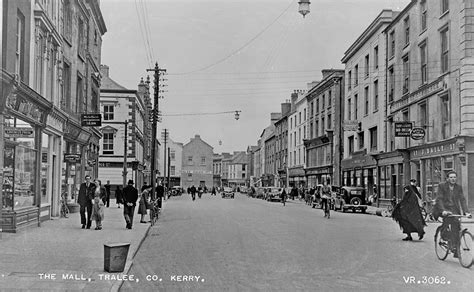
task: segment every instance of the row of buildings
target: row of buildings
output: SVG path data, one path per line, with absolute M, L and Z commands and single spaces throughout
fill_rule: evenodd
M 401 11 L 383 10 L 348 48 L 342 58 L 343 70 L 322 70 L 322 80 L 309 83 L 307 90 L 294 92 L 289 100 L 281 104 L 281 112 L 272 114 L 269 126 L 264 129 L 255 146 L 248 148 L 252 163 L 251 182 L 267 185 L 312 187 L 325 181 L 335 185 L 365 186 L 369 193 L 378 192 L 381 201 L 402 196 L 402 187 L 411 177 L 418 180 L 424 196 L 434 197 L 439 183 L 444 181 L 448 172 L 455 170 L 471 207 L 474 206 L 474 190 L 469 179 L 474 176 L 474 46 L 474 5 L 473 1 L 453 0 L 413 0 Z

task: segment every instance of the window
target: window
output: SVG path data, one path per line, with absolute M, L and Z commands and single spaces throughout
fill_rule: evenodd
M 370 141 L 370 151 L 373 152 L 377 151 L 377 139 L 378 141 L 377 132 L 377 127 L 372 127 L 374 128 L 369 129 Z
M 304 126 L 303 129 L 303 139 L 306 139 L 306 126 Z
M 316 103 L 316 114 L 320 113 L 319 112 L 319 98 L 317 98 Z
M 369 86 L 365 87 L 364 92 L 364 100 L 365 98 L 364 107 L 364 114 L 367 115 L 368 115 L 369 111 L 369 87 L 367 87 Z
M 354 97 L 354 119 L 357 120 L 358 118 L 358 94 L 355 94 Z
M 329 114 L 327 116 L 327 127 L 328 129 L 332 129 L 332 116 L 333 115 Z
M 82 18 L 80 16 L 78 19 L 78 55 L 82 58 L 84 59 L 85 55 L 85 44 L 86 46 L 85 39 L 85 31 L 84 22 Z
M 244 163 L 242 166 L 242 171 L 246 171 L 246 166 Z
M 359 73 L 358 69 L 358 65 L 356 65 L 354 71 L 355 71 L 354 73 L 355 77 L 354 75 L 355 82 L 355 86 L 357 86 L 359 82 L 358 81 L 358 74 L 359 76 L 358 72 Z
M 349 154 L 352 154 L 354 151 L 354 136 L 350 136 L 349 138 L 348 136 L 348 146 Z
M 402 112 L 402 121 L 406 121 L 406 122 L 410 121 L 410 117 L 408 109 Z M 409 137 L 405 137 L 403 140 L 403 148 L 405 148 L 409 147 L 410 139 Z
M 421 71 L 421 83 L 423 84 L 427 83 L 428 79 L 427 74 L 427 49 L 426 42 L 423 42 L 420 46 L 420 53 Z
M 405 39 L 405 43 L 407 46 L 410 42 L 410 22 L 409 17 L 406 17 L 404 21 L 404 25 Z
M 449 138 L 450 134 L 451 108 L 450 102 L 449 95 L 445 95 L 441 97 L 441 111 L 442 131 L 442 138 L 444 139 Z
M 202 156 L 201 159 L 201 165 L 205 165 L 206 163 L 206 157 Z
M 171 161 L 175 161 L 176 157 L 176 154 L 174 150 L 171 150 L 170 153 L 170 159 Z
M 313 122 L 310 122 L 310 125 L 309 132 L 310 130 L 309 137 L 311 140 L 313 137 Z
M 325 107 L 325 94 L 323 94 L 321 99 L 322 105 L 321 106 L 321 110 L 324 111 Z
M 351 98 L 349 98 L 347 103 L 347 107 L 348 111 L 347 119 L 350 120 L 352 119 L 351 102 Z
M 444 73 L 448 71 L 449 61 L 449 38 L 448 33 L 449 31 L 447 27 L 446 29 L 442 30 L 441 33 L 441 72 Z
M 449 0 L 441 0 L 441 14 L 442 14 L 446 13 L 449 9 Z
M 301 117 L 301 112 L 299 112 L 299 123 L 300 125 L 302 120 Z
M 307 120 L 306 119 L 306 109 L 305 107 L 303 117 L 303 121 Z
M 292 129 L 292 117 L 290 117 L 290 129 Z
M 310 116 L 312 117 L 314 114 L 314 102 L 313 100 L 310 104 Z
M 46 44 L 46 40 L 42 33 L 38 33 L 36 38 L 35 49 L 35 89 L 38 93 L 43 94 L 43 80 L 44 57 Z
M 318 119 L 315 123 L 315 137 L 319 137 L 319 122 Z
M 114 142 L 114 133 L 112 132 L 106 132 L 104 133 L 103 134 L 103 154 L 114 154 L 114 148 L 113 150 Z
M 393 101 L 394 97 L 395 80 L 394 71 L 393 67 L 390 67 L 388 71 L 389 71 L 389 95 L 388 100 L 389 102 Z
M 427 127 L 429 123 L 429 120 L 427 108 L 427 103 L 425 102 L 419 104 L 419 111 L 420 127 L 424 128 L 426 132 L 426 134 L 425 139 L 428 134 L 428 131 L 426 130 L 430 129 Z
M 187 160 L 188 158 L 188 165 L 193 165 L 193 157 L 192 156 L 188 156 Z
M 365 76 L 366 78 L 369 77 L 369 55 L 366 55 L 365 58 Z
M 374 49 L 374 65 L 375 69 L 378 69 L 379 63 L 378 65 L 379 59 L 378 61 L 379 57 L 379 48 L 377 45 Z
M 21 80 L 24 80 L 24 60 L 25 32 L 24 34 L 25 26 L 25 19 L 23 15 L 19 10 L 17 13 L 17 19 L 16 42 L 16 50 L 15 69 L 15 73 L 19 76 Z
M 360 150 L 364 149 L 364 131 L 358 133 L 358 149 Z
M 301 128 L 299 128 L 298 131 L 298 142 L 300 145 L 301 141 Z
M 72 10 L 71 1 L 73 0 L 65 0 L 63 6 L 63 28 L 62 26 L 63 31 L 63 35 L 71 44 L 72 34 L 72 26 L 73 28 L 72 21 Z
M 69 63 L 64 60 L 63 63 L 63 97 L 62 101 L 61 106 L 62 109 L 66 109 L 69 111 L 71 108 L 71 68 Z
M 188 178 L 187 180 L 189 181 L 193 181 L 192 174 L 193 173 L 189 173 L 187 174 Z
M 379 89 L 378 80 L 375 80 L 374 83 L 374 112 L 378 110 L 379 98 Z
M 76 113 L 78 113 L 82 112 L 81 106 L 84 101 L 83 94 L 83 80 L 78 71 L 77 78 L 76 97 Z
M 328 92 L 328 107 L 331 107 L 332 105 L 332 92 L 330 89 Z
M 175 176 L 176 174 L 176 168 L 173 164 L 171 167 L 170 165 L 170 174 L 171 176 Z
M 390 48 L 390 52 L 389 56 L 390 58 L 394 57 L 395 53 L 395 31 L 391 31 L 389 35 Z
M 420 3 L 421 21 L 421 30 L 423 31 L 427 29 L 427 9 L 426 0 L 422 0 Z
M 104 108 L 104 120 L 113 120 L 114 118 L 114 105 L 104 105 L 103 110 Z
M 404 77 L 403 84 L 403 88 L 402 92 L 403 94 L 408 93 L 409 89 L 409 67 L 409 56 L 407 55 L 403 57 L 403 79 Z
M 350 70 L 348 73 L 348 82 L 347 80 L 348 84 L 348 88 L 350 91 L 352 84 L 352 73 Z
M 323 116 L 321 119 L 321 128 L 322 126 L 321 132 L 322 132 L 321 134 L 323 135 L 326 128 L 325 127 L 325 119 Z

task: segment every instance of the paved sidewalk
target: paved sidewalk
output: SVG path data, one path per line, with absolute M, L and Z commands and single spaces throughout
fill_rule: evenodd
M 58 218 L 41 223 L 41 227 L 33 227 L 22 231 L 16 234 L 2 233 L 0 241 L 0 291 L 16 290 L 55 291 L 75 290 L 86 291 L 117 291 L 121 284 L 122 275 L 127 273 L 131 265 L 133 258 L 150 228 L 150 224 L 140 223 L 140 216 L 135 212 L 133 230 L 126 229 L 122 209 L 113 204 L 110 208 L 105 208 L 105 217 L 102 230 L 94 230 L 95 226 L 94 221 L 90 230 L 81 228 L 79 213 L 70 214 L 69 218 Z M 124 273 L 108 273 L 104 271 L 104 243 L 131 243 Z M 41 279 L 40 274 L 55 275 L 55 279 Z M 112 279 L 106 281 L 106 276 Z

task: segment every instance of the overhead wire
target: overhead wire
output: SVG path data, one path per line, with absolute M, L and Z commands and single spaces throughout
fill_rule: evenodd
M 139 28 L 142 38 L 143 43 L 145 50 L 145 55 L 148 64 L 152 64 L 152 59 L 150 59 L 150 57 L 148 47 L 146 42 L 145 37 L 143 30 L 140 13 L 138 6 L 138 0 L 135 0 L 135 6 L 137 14 L 137 19 L 139 24 Z

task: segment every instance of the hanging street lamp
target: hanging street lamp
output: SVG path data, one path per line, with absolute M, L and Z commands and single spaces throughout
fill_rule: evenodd
M 238 120 L 239 120 L 240 116 L 240 112 L 242 112 L 240 110 L 236 110 L 235 113 L 235 119 Z
M 298 2 L 299 6 L 299 13 L 303 15 L 303 17 L 310 12 L 310 1 L 308 0 L 301 0 Z

